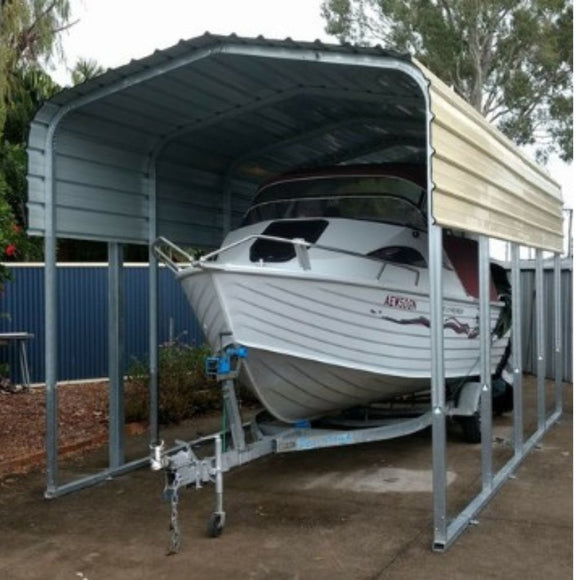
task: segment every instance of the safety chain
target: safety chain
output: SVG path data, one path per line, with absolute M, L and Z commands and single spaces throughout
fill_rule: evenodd
M 175 478 L 172 483 L 171 492 L 171 497 L 170 524 L 169 529 L 170 535 L 168 555 L 173 555 L 179 552 L 181 541 L 181 535 L 178 518 L 179 487 L 179 476 L 175 473 Z

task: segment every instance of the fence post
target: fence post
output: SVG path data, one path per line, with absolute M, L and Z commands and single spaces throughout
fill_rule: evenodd
M 121 243 L 109 242 L 108 247 L 109 266 L 108 277 L 108 300 L 109 328 L 108 333 L 109 379 L 109 465 L 111 469 L 118 468 L 124 464 L 124 445 L 125 441 L 124 432 L 124 333 L 125 319 L 123 293 L 123 249 Z

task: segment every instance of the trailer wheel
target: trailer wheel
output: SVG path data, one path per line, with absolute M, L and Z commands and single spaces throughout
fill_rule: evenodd
M 479 411 L 476 411 L 472 416 L 462 417 L 460 419 L 460 424 L 462 428 L 464 440 L 468 443 L 476 444 L 481 442 L 481 417 Z
M 224 519 L 221 513 L 213 513 L 210 517 L 207 527 L 207 531 L 209 536 L 213 538 L 219 537 L 223 531 L 224 525 Z

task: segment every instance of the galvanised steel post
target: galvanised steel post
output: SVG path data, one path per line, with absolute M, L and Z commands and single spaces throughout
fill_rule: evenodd
M 491 380 L 491 343 L 490 304 L 490 276 L 489 253 L 489 239 L 485 236 L 479 235 L 479 318 L 480 340 L 481 421 L 482 459 L 481 467 L 482 483 L 483 490 L 491 490 L 493 479 L 492 448 L 492 403 Z
M 56 225 L 56 208 L 54 184 L 54 143 L 56 127 L 56 123 L 52 123 L 48 131 L 45 157 L 47 165 L 45 178 L 46 198 L 46 217 L 44 246 L 45 256 L 45 376 L 46 402 L 46 440 L 47 462 L 47 486 L 45 496 L 52 497 L 56 490 L 58 477 L 58 405 L 57 360 L 58 325 L 57 314 L 57 248 Z
M 81 479 L 79 482 L 59 488 L 57 484 L 58 474 L 57 458 L 58 454 L 58 432 L 57 333 L 57 235 L 56 220 L 54 140 L 57 128 L 62 119 L 71 112 L 102 97 L 110 95 L 167 72 L 208 56 L 213 53 L 211 49 L 173 60 L 163 65 L 141 71 L 129 77 L 124 77 L 111 85 L 102 87 L 81 97 L 58 110 L 51 119 L 47 131 L 45 142 L 45 159 L 47 164 L 45 175 L 45 305 L 45 344 L 46 424 L 47 478 L 46 498 L 51 498 L 63 493 L 90 485 L 107 476 L 103 473 Z M 151 391 L 155 393 L 151 414 L 155 416 L 151 423 L 151 432 L 158 434 L 157 417 L 157 319 L 150 322 L 151 343 L 155 340 L 155 349 L 150 349 Z M 157 264 L 153 255 L 150 259 L 150 304 L 157 305 Z M 150 243 L 156 238 L 156 206 L 154 202 L 150 207 Z M 155 174 L 151 180 L 155 188 Z M 156 192 L 153 188 L 153 199 Z
M 108 248 L 109 265 L 108 270 L 108 312 L 109 316 L 108 343 L 109 367 L 109 468 L 114 469 L 124 465 L 124 374 L 123 370 L 124 356 L 124 322 L 123 277 L 123 248 L 121 244 L 109 241 Z
M 517 243 L 512 243 L 511 253 L 512 257 L 511 274 L 512 321 L 511 330 L 512 352 L 513 378 L 513 435 L 515 455 L 519 457 L 523 452 L 523 406 L 522 383 L 522 325 L 521 302 L 521 281 L 520 258 L 520 247 Z
M 562 383 L 563 370 L 562 363 L 562 321 L 561 268 L 561 254 L 554 254 L 554 326 L 555 358 L 554 363 L 555 367 L 555 411 L 557 415 L 561 415 L 563 408 Z
M 434 525 L 434 549 L 444 549 L 447 541 L 446 463 L 446 413 L 444 363 L 444 336 L 443 313 L 442 270 L 442 229 L 433 223 L 429 223 L 429 260 L 430 282 L 430 299 L 432 374 L 431 378 L 432 424 L 433 499 Z
M 537 248 L 536 253 L 535 283 L 536 297 L 536 336 L 537 358 L 537 427 L 539 431 L 544 431 L 546 423 L 545 379 L 546 370 L 545 363 L 545 333 L 544 310 L 544 276 L 543 251 Z
M 46 495 L 51 496 L 56 489 L 58 478 L 58 395 L 57 372 L 57 350 L 58 332 L 57 299 L 56 238 L 54 223 L 55 219 L 54 208 L 46 208 L 46 234 L 44 238 L 44 302 L 45 306 L 44 315 L 45 367 L 46 409 Z
M 150 374 L 149 383 L 150 420 L 150 446 L 157 446 L 160 442 L 158 415 L 159 396 L 158 391 L 158 304 L 159 268 L 157 259 L 152 249 L 152 245 L 157 237 L 157 192 L 156 155 L 152 155 L 148 173 L 149 209 L 148 215 L 149 223 L 149 370 Z

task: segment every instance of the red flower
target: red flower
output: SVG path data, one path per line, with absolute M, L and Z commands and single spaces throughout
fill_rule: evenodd
M 16 252 L 16 246 L 13 244 L 11 244 L 7 246 L 5 250 L 5 254 L 10 257 L 14 256 Z

